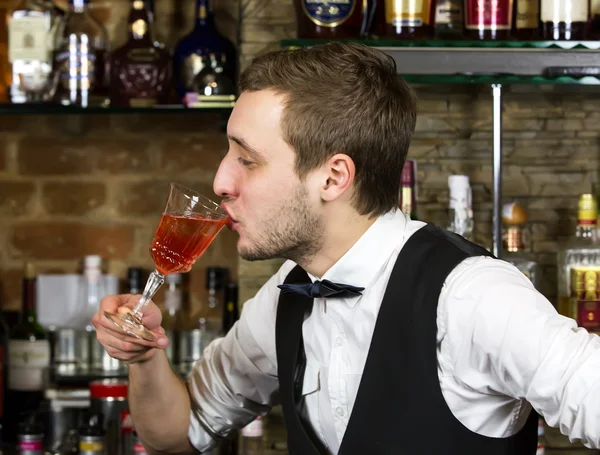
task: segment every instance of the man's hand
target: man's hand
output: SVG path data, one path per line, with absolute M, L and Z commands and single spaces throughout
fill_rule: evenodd
M 147 361 L 156 353 L 156 349 L 165 349 L 168 345 L 169 341 L 165 334 L 164 329 L 160 326 L 162 318 L 159 308 L 151 301 L 143 308 L 143 323 L 145 327 L 153 332 L 156 337 L 155 342 L 149 342 L 126 334 L 104 316 L 104 311 L 111 313 L 125 313 L 132 310 L 140 299 L 140 295 L 123 294 L 107 296 L 102 299 L 99 312 L 92 318 L 92 322 L 96 329 L 97 339 L 110 356 L 127 364 L 141 363 Z

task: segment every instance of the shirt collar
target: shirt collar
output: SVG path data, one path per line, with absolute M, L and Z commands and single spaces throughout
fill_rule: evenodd
M 358 240 L 321 278 L 340 283 L 363 287 L 367 290 L 383 272 L 394 252 L 402 244 L 408 219 L 406 215 L 400 210 L 393 210 L 379 217 L 365 232 Z M 342 299 L 349 305 L 353 306 L 357 303 L 360 297 Z M 308 274 L 312 282 L 318 279 L 310 274 Z

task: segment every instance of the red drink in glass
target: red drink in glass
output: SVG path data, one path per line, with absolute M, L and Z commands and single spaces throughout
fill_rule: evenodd
M 150 252 L 157 270 L 163 274 L 182 273 L 188 272 L 194 263 L 205 251 L 222 228 L 226 225 L 229 220 L 210 218 L 198 215 L 191 215 L 169 214 L 165 213 L 161 217 L 150 248 Z

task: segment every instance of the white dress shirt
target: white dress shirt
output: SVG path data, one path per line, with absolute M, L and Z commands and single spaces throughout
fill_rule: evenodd
M 471 431 L 490 437 L 508 437 L 522 428 L 533 406 L 549 424 L 590 447 L 600 447 L 600 338 L 577 327 L 574 320 L 559 315 L 549 301 L 535 289 L 529 280 L 513 266 L 503 261 L 485 257 L 467 258 L 449 274 L 440 294 L 437 313 L 437 354 L 440 385 L 447 404 L 457 419 Z M 380 306 L 393 266 L 404 244 L 424 223 L 412 220 L 398 210 L 380 217 L 342 258 L 320 278 L 366 288 L 361 296 L 343 299 L 315 298 L 312 312 L 302 325 L 307 364 L 303 387 L 306 414 L 315 431 L 332 454 L 337 454 L 352 412 Z M 288 260 L 245 306 L 240 319 L 226 337 L 217 340 L 206 348 L 203 359 L 196 364 L 188 382 L 190 393 L 195 403 L 189 431 L 189 440 L 200 451 L 208 449 L 213 442 L 203 426 L 222 433 L 228 425 L 248 422 L 278 402 L 275 327 L 279 288 L 295 264 Z

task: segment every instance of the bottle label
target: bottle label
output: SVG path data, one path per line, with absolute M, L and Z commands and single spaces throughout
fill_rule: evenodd
M 81 437 L 79 444 L 80 455 L 82 455 L 85 451 L 86 455 L 99 454 L 104 454 L 104 443 L 102 439 L 97 437 L 88 437 L 90 438 Z
M 44 389 L 44 380 L 45 370 L 50 366 L 50 346 L 47 340 L 30 341 L 24 340 L 9 340 L 8 347 L 9 366 L 8 377 L 8 388 L 13 390 L 28 391 L 35 391 Z
M 336 0 L 332 1 L 324 0 L 302 0 L 302 4 L 304 12 L 309 19 L 318 26 L 333 27 L 338 26 L 345 22 L 352 14 L 359 0 Z
M 138 441 L 139 442 L 135 442 L 134 447 L 134 453 L 140 455 L 145 455 L 147 454 L 145 449 L 143 445 Z
M 466 0 L 466 28 L 473 30 L 510 30 L 512 21 L 512 0 Z
M 20 441 L 18 445 L 19 449 L 19 455 L 43 455 L 44 451 L 43 444 L 43 440 L 35 440 L 31 441 Z
M 181 308 L 182 296 L 182 291 L 177 289 L 173 290 L 166 290 L 164 294 L 164 305 L 165 309 L 170 310 L 178 310 Z
M 64 90 L 73 92 L 78 90 L 89 91 L 94 87 L 96 75 L 96 54 L 85 44 L 79 43 L 73 45 L 72 49 L 60 52 L 56 55 L 56 63 L 57 69 L 60 73 L 60 82 Z
M 261 417 L 257 417 L 256 419 L 248 424 L 242 428 L 241 433 L 243 437 L 263 437 L 263 423 Z
M 517 12 L 515 20 L 517 29 L 535 29 L 538 27 L 539 9 L 539 5 L 537 0 L 517 0 Z
M 571 308 L 570 315 L 577 321 L 578 325 L 592 332 L 600 332 L 600 268 L 596 267 L 587 267 L 573 267 L 571 270 L 570 284 L 571 290 Z
M 51 27 L 50 15 L 45 14 L 41 16 L 12 17 L 8 25 L 9 59 L 11 63 L 18 60 L 24 60 L 50 63 L 50 53 L 49 44 L 51 40 L 49 36 L 49 32 Z
M 140 38 L 144 36 L 147 32 L 148 28 L 148 24 L 144 20 L 140 19 L 138 19 L 131 24 L 131 28 L 132 32 L 136 37 Z
M 401 208 L 402 212 L 406 215 L 410 215 L 412 211 L 412 201 L 413 197 L 412 192 L 412 188 L 407 186 L 408 187 L 402 187 L 401 200 Z
M 462 18 L 463 12 L 460 4 L 450 1 L 438 1 L 436 8 L 435 15 L 435 24 L 448 24 L 462 22 Z
M 549 22 L 554 23 L 565 22 L 569 23 L 574 22 L 587 22 L 588 18 L 589 8 L 588 0 L 541 0 L 541 18 L 542 22 Z
M 120 424 L 121 432 L 122 433 L 132 433 L 133 431 L 133 423 L 131 415 L 129 411 L 122 411 L 120 417 L 121 426 Z
M 591 0 L 591 11 L 592 15 L 595 15 L 600 14 L 600 0 Z
M 410 27 L 418 27 L 429 24 L 430 20 L 431 0 L 385 0 L 385 7 L 386 23 L 393 26 Z

